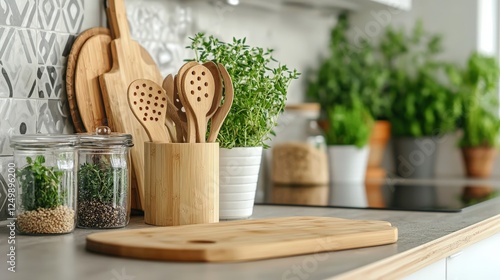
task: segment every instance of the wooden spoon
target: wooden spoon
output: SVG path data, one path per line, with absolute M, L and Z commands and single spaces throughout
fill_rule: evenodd
M 196 134 L 196 129 L 197 125 L 196 122 L 196 118 L 191 110 L 187 104 L 189 102 L 185 98 L 185 93 L 183 89 L 182 79 L 186 71 L 195 66 L 200 64 L 194 61 L 192 61 L 184 64 L 178 71 L 176 84 L 177 86 L 177 92 L 178 96 L 183 108 L 186 115 L 187 123 L 187 132 L 186 143 L 195 143 L 197 139 L 196 138 L 197 132 Z M 179 106 L 174 99 L 174 103 L 179 109 Z M 182 108 L 180 108 L 179 111 L 182 112 Z M 182 121 L 182 116 L 180 116 L 180 117 Z
M 231 78 L 229 74 L 223 65 L 219 63 L 218 66 L 219 69 L 224 82 L 224 87 L 225 95 L 223 104 L 220 107 L 215 113 L 212 119 L 209 136 L 208 138 L 208 142 L 215 142 L 221 127 L 231 108 L 234 98 L 234 90 Z
M 204 143 L 206 138 L 207 120 L 207 115 L 210 111 L 213 103 L 215 92 L 214 83 L 214 79 L 209 69 L 202 65 L 197 65 L 192 67 L 183 75 L 182 80 L 184 98 L 187 102 L 187 106 L 194 116 L 196 121 L 196 124 L 197 142 Z M 186 106 L 186 104 L 182 103 Z
M 207 67 L 211 73 L 214 79 L 214 83 L 215 91 L 212 105 L 209 112 L 207 114 L 207 123 L 210 118 L 212 118 L 215 113 L 219 108 L 222 98 L 223 88 L 221 76 L 218 68 L 216 64 L 212 61 L 209 61 L 205 63 L 204 62 L 203 66 Z
M 128 99 L 130 107 L 133 113 L 145 129 L 151 141 L 158 142 L 171 142 L 170 138 L 165 126 L 167 95 L 163 89 L 153 81 L 145 79 L 137 79 L 131 83 L 128 89 Z
M 172 140 L 176 139 L 176 143 L 180 143 L 184 142 L 184 132 L 186 128 L 184 123 L 180 119 L 178 115 L 178 108 L 174 104 L 174 94 L 175 88 L 173 75 L 169 74 L 163 81 L 163 88 L 166 92 L 167 96 L 167 115 L 173 122 L 175 126 L 175 130 L 176 138 L 172 137 Z
M 178 75 L 175 75 L 174 78 L 174 87 L 173 102 L 174 106 L 178 109 L 177 111 L 179 118 L 186 126 L 187 128 L 187 119 L 186 110 L 183 105 L 180 99 L 179 93 L 180 91 L 178 87 Z

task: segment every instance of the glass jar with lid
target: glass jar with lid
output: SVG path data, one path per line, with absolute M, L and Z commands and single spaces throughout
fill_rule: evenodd
M 60 135 L 37 134 L 33 135 L 17 135 L 11 137 L 11 145 L 14 150 L 14 162 L 16 169 L 16 216 L 17 220 L 16 226 L 17 231 L 22 234 L 60 234 L 72 232 L 75 228 L 76 216 L 76 167 L 78 138 L 73 135 Z
M 276 133 L 277 135 L 272 144 L 272 179 L 273 183 L 285 184 L 308 185 L 315 185 L 328 184 L 328 164 L 326 150 L 326 141 L 321 129 L 318 126 L 317 122 L 320 112 L 320 105 L 317 103 L 303 103 L 294 105 L 287 105 L 284 113 L 280 121 L 280 125 Z
M 125 227 L 129 223 L 130 209 L 130 174 L 131 170 L 129 156 L 129 151 L 133 144 L 131 134 L 112 133 L 108 127 L 97 127 L 96 133 L 78 134 L 80 141 L 78 167 L 78 196 L 77 226 L 81 228 L 97 228 L 101 229 Z

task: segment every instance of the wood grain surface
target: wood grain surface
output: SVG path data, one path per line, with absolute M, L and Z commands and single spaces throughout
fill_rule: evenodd
M 147 133 L 150 141 L 157 142 L 171 142 L 171 140 L 165 124 L 167 107 L 167 96 L 165 90 L 159 85 L 148 79 L 138 79 L 129 84 L 128 93 L 129 106 L 136 117 L 143 126 Z
M 109 20 L 111 28 L 116 37 L 111 43 L 112 63 L 112 67 L 110 71 L 100 76 L 100 84 L 103 95 L 105 108 L 108 119 L 108 123 L 112 123 L 114 131 L 133 134 L 134 144 L 131 153 L 141 204 L 144 205 L 144 174 L 143 170 L 144 162 L 144 142 L 148 140 L 148 135 L 142 126 L 135 117 L 130 109 L 127 98 L 127 90 L 130 83 L 137 79 L 148 79 L 153 81 L 158 84 L 162 84 L 162 78 L 159 70 L 156 64 L 148 57 L 144 57 L 141 51 L 142 47 L 135 41 L 131 39 L 123 0 L 111 0 L 109 3 Z
M 81 50 L 77 60 L 77 66 L 75 76 L 75 93 L 81 118 L 86 131 L 90 132 L 94 132 L 97 127 L 108 125 L 99 81 L 99 76 L 110 71 L 112 61 L 111 56 L 110 43 L 112 40 L 111 35 L 101 34 L 93 36 L 86 41 Z M 113 126 L 109 125 L 112 130 Z
M 297 217 L 292 217 L 261 219 L 170 227 L 152 228 L 90 234 L 86 239 L 86 247 L 91 251 L 125 257 L 159 260 L 217 262 L 252 260 L 348 249 L 388 244 L 396 242 L 398 238 L 397 229 L 387 222 L 381 221 L 351 220 L 327 217 Z
M 163 143 L 145 142 L 145 149 L 145 215 L 144 219 L 147 224 L 163 226 L 170 226 L 207 223 L 214 223 L 219 221 L 219 147 L 218 143 Z
M 74 82 L 77 63 L 77 59 L 84 44 L 88 39 L 96 35 L 110 35 L 110 30 L 106 28 L 102 27 L 95 27 L 86 30 L 80 33 L 75 40 L 71 48 L 70 54 L 68 56 L 66 72 L 66 88 L 71 118 L 76 132 L 80 133 L 86 131 L 79 113 L 78 108 L 77 102 L 75 94 L 75 86 Z

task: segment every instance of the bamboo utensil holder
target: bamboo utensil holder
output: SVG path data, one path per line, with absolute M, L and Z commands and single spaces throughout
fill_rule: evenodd
M 163 226 L 171 226 L 207 223 L 215 223 L 219 221 L 219 143 L 173 143 L 145 142 L 145 222 L 152 225 Z

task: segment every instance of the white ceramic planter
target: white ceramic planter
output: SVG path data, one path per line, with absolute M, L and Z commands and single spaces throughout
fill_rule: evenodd
M 248 147 L 244 148 L 236 148 L 230 149 L 220 148 L 219 153 L 219 220 L 244 219 L 252 215 L 262 155 L 262 147 Z
M 339 145 L 337 146 L 329 146 L 328 151 L 330 174 L 330 182 L 337 183 L 364 182 L 365 178 L 369 152 L 369 147 L 367 146 L 360 148 L 353 145 Z

